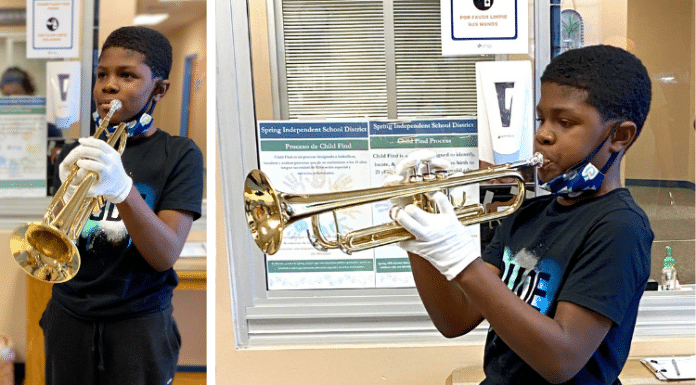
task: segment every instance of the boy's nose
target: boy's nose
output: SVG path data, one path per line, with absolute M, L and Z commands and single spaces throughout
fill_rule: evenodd
M 539 126 L 535 135 L 535 140 L 538 142 L 536 143 L 548 145 L 555 143 L 555 136 L 553 132 L 544 124 Z
M 102 92 L 107 93 L 116 93 L 118 90 L 117 84 L 113 78 L 108 78 L 104 83 L 102 88 Z

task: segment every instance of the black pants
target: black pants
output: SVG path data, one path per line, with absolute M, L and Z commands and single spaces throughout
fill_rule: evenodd
M 168 385 L 172 383 L 176 370 L 181 340 L 171 309 L 145 317 L 113 321 L 92 321 L 75 318 L 51 300 L 48 305 L 40 321 L 44 334 L 46 362 L 46 385 L 82 384 L 97 385 L 121 384 L 144 385 Z

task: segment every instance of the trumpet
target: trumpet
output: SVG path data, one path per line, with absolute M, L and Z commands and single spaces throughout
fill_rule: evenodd
M 486 213 L 482 205 L 477 203 L 455 207 L 455 213 L 462 224 L 467 225 L 495 220 L 511 214 L 519 208 L 525 196 L 525 187 L 524 178 L 517 168 L 525 166 L 540 167 L 543 162 L 543 156 L 537 152 L 533 157 L 527 160 L 512 162 L 486 169 L 468 171 L 458 176 L 449 177 L 444 173 L 435 173 L 417 181 L 400 185 L 321 194 L 295 194 L 279 191 L 273 188 L 269 179 L 261 170 L 252 170 L 245 179 L 244 194 L 245 214 L 251 235 L 257 245 L 265 254 L 275 254 L 281 246 L 284 228 L 301 219 L 311 218 L 311 231 L 307 230 L 309 241 L 317 250 L 339 249 L 348 254 L 354 252 L 378 247 L 413 238 L 411 234 L 395 221 L 352 231 L 342 235 L 340 230 L 336 210 L 392 199 L 411 197 L 414 204 L 428 211 L 434 210 L 427 198 L 426 193 L 440 191 L 500 178 L 513 178 L 519 192 L 505 210 Z M 319 214 L 332 212 L 336 228 L 336 239 L 330 239 L 322 232 L 319 220 Z
M 104 204 L 103 197 L 86 197 L 87 193 L 98 177 L 92 170 L 86 174 L 71 197 L 66 201 L 66 194 L 68 187 L 78 174 L 79 167 L 74 164 L 70 173 L 56 192 L 44 215 L 42 222 L 29 222 L 16 228 L 10 238 L 10 249 L 15 260 L 23 270 L 32 277 L 45 282 L 60 283 L 72 279 L 78 272 L 81 262 L 80 256 L 75 243 L 81 231 L 92 212 L 99 211 Z M 127 137 L 126 123 L 121 123 L 113 134 L 108 135 L 107 143 L 112 146 L 119 142 L 117 150 L 122 155 Z M 120 100 L 112 100 L 108 114 L 92 137 L 97 138 L 105 131 L 113 114 L 123 106 Z

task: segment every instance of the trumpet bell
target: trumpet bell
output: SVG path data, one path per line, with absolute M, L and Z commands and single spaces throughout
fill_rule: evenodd
M 280 247 L 282 242 L 283 230 L 286 225 L 286 219 L 281 208 L 281 201 L 272 186 L 269 179 L 264 173 L 259 170 L 252 170 L 248 175 L 245 181 L 244 190 L 245 214 L 250 232 L 257 245 L 263 252 L 271 255 L 277 252 Z
M 10 240 L 10 249 L 15 260 L 26 273 L 39 280 L 54 283 L 60 283 L 69 280 L 75 276 L 80 266 L 80 257 L 76 246 L 68 237 L 56 229 L 41 223 L 27 223 L 17 228 L 12 234 Z

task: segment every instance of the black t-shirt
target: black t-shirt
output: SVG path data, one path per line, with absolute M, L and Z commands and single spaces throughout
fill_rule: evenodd
M 483 259 L 499 268 L 508 287 L 527 303 L 549 317 L 553 318 L 559 301 L 571 302 L 605 316 L 613 322 L 610 330 L 589 361 L 568 384 L 615 384 L 628 355 L 637 315 L 638 306 L 650 273 L 650 249 L 654 236 L 645 213 L 634 202 L 628 190 L 622 188 L 572 206 L 564 206 L 557 203 L 555 196 L 544 196 L 531 199 L 498 227 L 491 243 L 484 251 Z M 548 383 L 520 358 L 491 328 L 487 337 L 484 359 L 485 384 L 544 384 Z
M 53 285 L 53 299 L 77 317 L 89 319 L 115 319 L 136 317 L 158 312 L 170 308 L 173 289 L 178 283 L 178 278 L 173 268 L 163 272 L 157 271 L 149 265 L 134 246 L 115 205 L 107 201 L 100 213 L 91 215 L 81 233 L 77 243 L 81 258 L 81 267 L 76 276 L 67 282 Z M 200 218 L 203 187 L 203 163 L 201 151 L 191 139 L 172 135 L 158 129 L 154 134 L 148 137 L 128 140 L 122 158 L 124 168 L 133 180 L 134 185 L 150 208 L 156 213 L 162 210 L 183 210 L 193 214 L 194 220 Z M 62 151 L 58 164 L 75 145 Z

